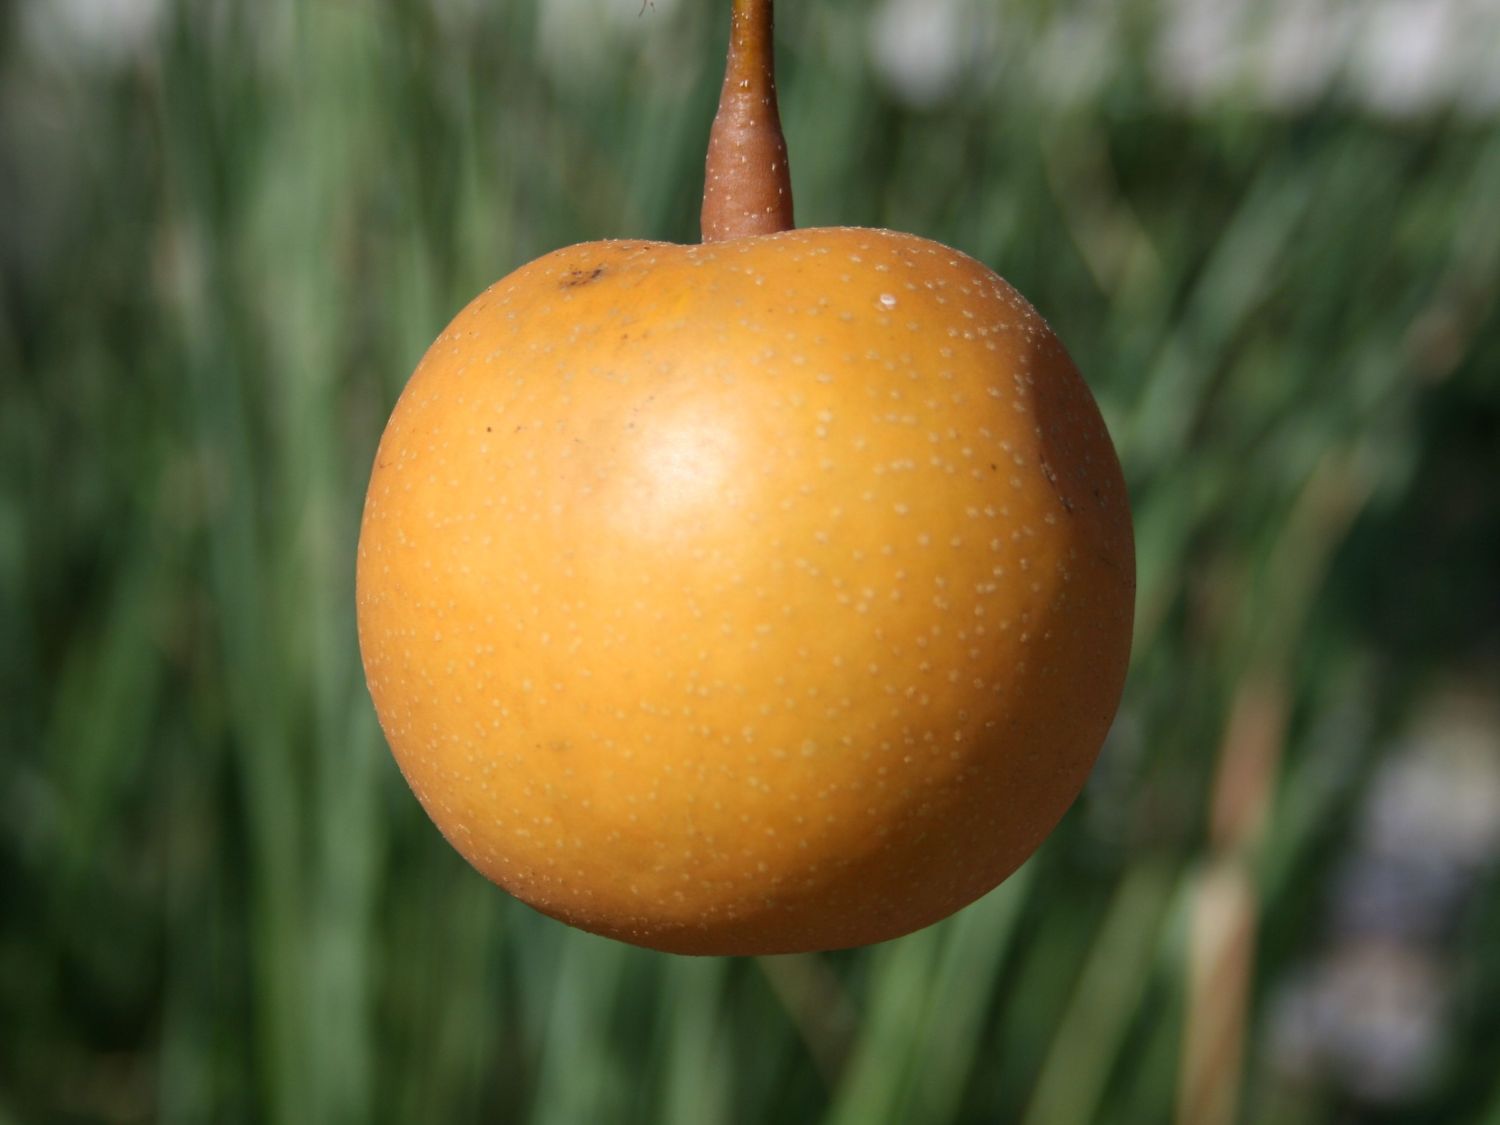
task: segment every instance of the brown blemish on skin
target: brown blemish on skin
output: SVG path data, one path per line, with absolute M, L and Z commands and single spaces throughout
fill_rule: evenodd
M 595 267 L 592 271 L 574 268 L 559 283 L 561 288 L 577 288 L 588 284 L 598 279 L 606 272 L 603 265 Z
M 1061 491 L 1058 487 L 1056 474 L 1046 459 L 1041 459 L 1040 466 L 1042 473 L 1067 512 L 1071 514 L 1075 511 L 1075 506 Z

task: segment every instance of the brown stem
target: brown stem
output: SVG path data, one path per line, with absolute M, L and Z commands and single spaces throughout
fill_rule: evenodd
M 719 107 L 710 134 L 701 225 L 705 243 L 790 230 L 794 225 L 791 189 L 786 149 L 777 106 L 774 72 L 773 0 L 734 0 L 727 68 Z

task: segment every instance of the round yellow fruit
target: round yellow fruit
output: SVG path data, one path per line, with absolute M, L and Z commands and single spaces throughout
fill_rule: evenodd
M 1093 399 L 1051 329 L 1011 287 L 974 259 L 917 237 L 864 229 L 809 229 L 691 246 L 616 241 L 573 246 L 525 266 L 475 299 L 432 346 L 401 397 L 378 449 L 358 550 L 358 623 L 367 677 L 383 729 L 410 785 L 445 836 L 482 874 L 541 911 L 587 930 L 662 950 L 725 955 L 852 947 L 901 935 L 947 916 L 997 885 L 1039 845 L 1081 789 L 1118 705 L 1130 647 L 1135 566 L 1128 504 L 1117 459 Z

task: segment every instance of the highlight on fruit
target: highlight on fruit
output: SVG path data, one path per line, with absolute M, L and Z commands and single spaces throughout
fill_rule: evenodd
M 735 0 L 726 81 L 708 147 L 701 246 L 614 240 L 566 247 L 520 268 L 479 295 L 432 344 L 400 397 L 381 440 L 366 499 L 357 560 L 358 627 L 366 677 L 383 731 L 413 792 L 444 836 L 480 873 L 541 912 L 594 933 L 669 952 L 728 955 L 831 950 L 892 939 L 943 919 L 993 889 L 1034 852 L 1082 789 L 1118 706 L 1129 656 L 1136 580 L 1130 511 L 1118 459 L 1090 391 L 1044 319 L 996 273 L 958 251 L 913 235 L 863 228 L 794 229 L 786 150 L 775 103 L 771 0 Z

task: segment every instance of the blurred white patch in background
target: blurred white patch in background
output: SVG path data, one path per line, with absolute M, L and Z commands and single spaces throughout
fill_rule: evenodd
M 1266 7 L 1264 27 L 1252 64 L 1255 77 L 1252 83 L 1260 100 L 1271 109 L 1292 111 L 1309 104 L 1325 94 L 1336 81 L 1351 52 L 1357 25 L 1357 12 L 1346 6 L 1331 6 L 1327 0 L 1275 0 Z
M 1448 61 L 1456 57 L 1463 33 L 1459 4 L 1449 0 L 1389 0 L 1372 5 L 1356 42 L 1351 78 L 1365 100 L 1375 109 L 1398 115 L 1414 113 L 1451 99 L 1457 94 Z M 1492 59 L 1490 65 L 1500 65 L 1500 60 Z
M 33 51 L 62 63 L 111 66 L 143 53 L 153 45 L 164 14 L 164 0 L 27 0 L 20 13 L 22 34 Z
M 1441 1053 L 1447 981 L 1433 961 L 1395 942 L 1363 942 L 1338 948 L 1308 974 L 1292 981 L 1277 995 L 1272 1014 L 1275 1064 L 1283 1076 L 1305 1083 L 1332 1084 L 1366 1103 L 1397 1104 L 1421 1091 L 1433 1078 Z
M 965 23 L 973 14 L 960 11 L 961 0 L 885 0 L 875 8 L 869 27 L 870 49 L 875 71 L 900 100 L 923 106 L 932 104 L 953 93 L 962 76 Z
M 1428 856 L 1444 866 L 1466 871 L 1489 861 L 1500 849 L 1500 715 L 1493 714 L 1494 703 L 1477 696 L 1445 698 L 1411 737 L 1404 751 L 1382 769 L 1370 794 L 1364 824 L 1364 836 L 1371 851 L 1395 857 Z
M 1164 0 L 1153 69 L 1166 94 L 1194 106 L 1240 101 L 1278 110 L 1298 109 L 1325 97 L 1348 101 L 1381 115 L 1404 116 L 1454 109 L 1474 114 L 1491 114 L 1500 107 L 1500 4 L 1488 0 Z
M 1163 98 L 1193 109 L 1240 102 L 1276 111 L 1295 111 L 1327 97 L 1382 115 L 1402 117 L 1452 109 L 1481 117 L 1495 114 L 1500 102 L 1500 0 L 1162 0 L 1154 17 L 1152 70 Z M 1101 2 L 1056 6 L 1039 27 L 1021 5 L 977 0 L 877 0 L 868 15 L 867 40 L 871 69 L 895 99 L 920 108 L 938 104 L 996 66 L 1026 66 L 1037 96 L 1071 104 L 1092 96 L 1121 66 L 1120 25 L 1132 6 Z M 647 50 L 652 66 L 682 68 L 681 39 L 664 31 L 677 26 L 681 0 L 538 0 L 537 50 L 544 67 L 559 82 L 571 84 Z M 153 45 L 166 9 L 166 0 L 21 0 L 20 29 L 30 49 L 64 65 L 113 66 L 135 57 Z M 430 0 L 445 23 L 470 19 L 480 0 Z M 1001 48 L 1021 36 L 1029 41 L 1024 54 L 1002 55 Z
M 1150 33 L 1153 72 L 1163 98 L 1196 109 L 1237 102 L 1276 111 L 1295 111 L 1329 97 L 1384 116 L 1407 116 L 1450 109 L 1488 115 L 1500 106 L 1500 2 L 1480 0 L 1163 0 Z M 1097 3 L 1055 7 L 1039 29 L 1019 6 L 976 3 L 972 0 L 879 0 L 869 16 L 869 50 L 873 72 L 895 99 L 917 107 L 927 107 L 961 92 L 967 80 L 983 67 L 1025 66 L 1038 97 L 1070 104 L 1089 99 L 1116 73 L 1121 61 L 1122 21 L 1132 14 L 1128 5 Z M 1001 58 L 996 43 L 1016 41 L 1010 30 L 1027 37 L 1025 54 Z
M 1464 967 L 1453 963 L 1452 939 L 1486 873 L 1500 860 L 1500 704 L 1485 687 L 1490 678 L 1476 677 L 1476 686 L 1453 689 L 1431 700 L 1408 735 L 1375 774 L 1350 849 L 1331 885 L 1322 943 L 1310 964 L 1279 984 L 1270 1004 L 1268 1028 L 1272 1066 L 1286 1079 L 1332 1085 L 1368 1103 L 1392 1106 L 1421 1093 L 1436 1074 L 1444 1050 L 1456 979 Z

